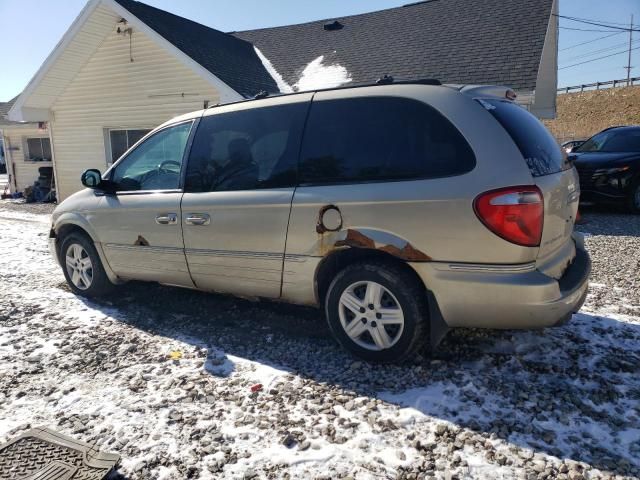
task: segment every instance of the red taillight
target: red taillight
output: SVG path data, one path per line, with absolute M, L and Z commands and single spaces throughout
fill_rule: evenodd
M 540 245 L 543 227 L 544 205 L 542 193 L 537 186 L 516 186 L 490 191 L 479 195 L 474 202 L 474 209 L 478 217 L 492 232 L 508 241 L 522 246 L 533 247 Z

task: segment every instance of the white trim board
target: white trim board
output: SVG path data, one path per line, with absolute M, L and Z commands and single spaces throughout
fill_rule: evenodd
M 219 78 L 179 49 L 114 0 L 90 0 L 85 6 L 53 50 L 46 59 L 20 95 L 6 116 L 12 121 L 51 121 L 51 114 L 49 109 L 25 107 L 25 102 L 34 92 L 37 87 L 55 63 L 91 16 L 100 5 L 104 6 L 125 19 L 134 27 L 148 36 L 175 57 L 188 68 L 212 85 L 218 92 L 220 96 L 220 103 L 228 103 L 241 100 L 245 98 Z

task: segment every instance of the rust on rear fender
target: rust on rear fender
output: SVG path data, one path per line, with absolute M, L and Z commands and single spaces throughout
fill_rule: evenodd
M 320 235 L 319 242 L 320 251 L 321 255 L 325 256 L 336 250 L 347 248 L 361 248 L 381 251 L 392 255 L 405 261 L 416 262 L 427 262 L 433 260 L 430 256 L 416 248 L 406 240 L 390 233 L 378 230 L 363 228 L 352 228 L 336 232 L 326 232 Z

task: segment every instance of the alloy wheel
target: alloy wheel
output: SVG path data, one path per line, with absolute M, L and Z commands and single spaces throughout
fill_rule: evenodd
M 66 252 L 66 268 L 70 279 L 74 286 L 81 290 L 86 290 L 91 286 L 93 279 L 93 266 L 89 255 L 82 245 L 73 242 L 68 248 Z
M 344 290 L 339 300 L 339 317 L 342 327 L 351 340 L 363 348 L 374 351 L 379 351 L 389 349 L 398 342 L 404 329 L 404 315 L 400 304 L 394 295 L 382 285 L 372 281 L 361 281 L 353 284 Z

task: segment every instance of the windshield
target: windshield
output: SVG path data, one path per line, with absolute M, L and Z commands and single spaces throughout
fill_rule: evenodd
M 636 129 L 614 129 L 605 131 L 597 134 L 580 146 L 573 151 L 575 152 L 602 152 L 615 153 L 640 152 L 640 128 Z

